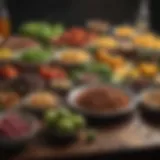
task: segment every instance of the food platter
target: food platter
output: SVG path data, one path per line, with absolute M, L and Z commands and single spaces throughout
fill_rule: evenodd
M 1 114 L 10 118 L 4 118 L 0 119 L 0 138 L 5 137 L 10 143 L 18 137 L 22 138 L 23 144 L 26 148 L 21 154 L 21 159 L 56 158 L 60 158 L 96 155 L 110 153 L 150 148 L 160 146 L 160 132 L 158 127 L 154 127 L 155 124 L 160 126 L 160 119 L 158 118 L 160 114 L 160 90 L 156 89 L 159 94 L 150 95 L 147 102 L 143 95 L 147 88 L 159 88 L 160 84 L 160 78 L 159 73 L 160 69 L 159 62 L 160 41 L 159 36 L 152 32 L 139 33 L 134 26 L 126 25 L 120 25 L 115 28 L 98 21 L 90 24 L 89 28 L 75 27 L 66 30 L 62 24 L 51 24 L 44 22 L 32 22 L 22 25 L 20 29 L 20 36 L 16 37 L 16 43 L 11 44 L 14 40 L 13 36 L 0 49 L 0 77 L 2 88 L 0 85 L 0 98 Z M 34 117 L 34 121 L 38 122 L 40 126 L 32 136 L 32 141 L 23 141 L 23 134 L 28 135 L 32 129 L 32 125 L 26 125 L 26 121 L 22 114 L 26 114 L 28 118 Z M 146 122 L 154 120 L 153 118 L 143 117 L 146 114 L 156 118 L 156 123 L 151 125 Z M 109 27 L 116 32 L 108 33 L 104 27 Z M 152 107 L 156 101 L 156 109 Z M 10 113 L 17 114 L 10 117 Z M 13 146 L 18 144 L 15 140 Z M 10 150 L 14 149 L 8 145 Z M 30 38 L 32 42 L 28 42 Z M 138 52 L 140 48 L 142 52 Z M 4 122 L 8 123 L 4 126 Z

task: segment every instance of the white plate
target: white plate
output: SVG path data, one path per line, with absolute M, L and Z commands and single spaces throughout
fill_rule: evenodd
M 134 95 L 130 92 L 126 90 L 126 92 L 130 97 L 130 102 L 128 106 L 129 107 L 119 108 L 119 110 L 114 111 L 98 112 L 90 110 L 85 109 L 77 104 L 76 100 L 78 96 L 84 92 L 85 90 L 89 88 L 90 86 L 82 86 L 73 90 L 69 93 L 67 98 L 67 102 L 70 108 L 75 110 L 78 111 L 83 114 L 97 118 L 99 117 L 100 118 L 109 117 L 107 118 L 115 117 L 128 114 L 134 111 L 136 107 L 136 99 Z M 96 86 L 92 86 L 91 87 L 95 87 Z

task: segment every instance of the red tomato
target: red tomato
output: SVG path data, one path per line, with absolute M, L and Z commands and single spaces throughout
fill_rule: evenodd
M 40 74 L 47 79 L 58 78 L 63 78 L 67 77 L 67 75 L 65 71 L 63 69 L 59 68 L 55 68 L 45 67 L 41 67 L 40 70 Z
M 75 39 L 73 40 L 79 41 L 83 40 L 85 38 L 86 34 L 84 33 L 80 33 L 80 32 L 76 34 L 75 34 L 73 38 Z
M 5 66 L 5 67 L 1 69 L 1 72 L 2 76 L 6 77 L 7 78 L 16 78 L 18 76 L 18 72 L 17 69 L 11 66 Z

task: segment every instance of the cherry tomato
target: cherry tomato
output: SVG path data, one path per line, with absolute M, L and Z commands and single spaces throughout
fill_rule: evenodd
M 1 69 L 1 75 L 7 78 L 16 78 L 18 76 L 18 72 L 17 69 L 11 66 L 6 66 L 2 68 Z
M 59 68 L 55 68 L 45 67 L 41 67 L 40 70 L 40 74 L 47 79 L 58 78 L 65 78 L 67 75 L 63 69 Z

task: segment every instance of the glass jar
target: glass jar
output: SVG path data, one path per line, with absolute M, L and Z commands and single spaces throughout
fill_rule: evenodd
M 0 0 L 0 36 L 5 39 L 10 36 L 11 28 L 10 27 L 10 23 L 9 14 L 7 9 L 3 0 Z

